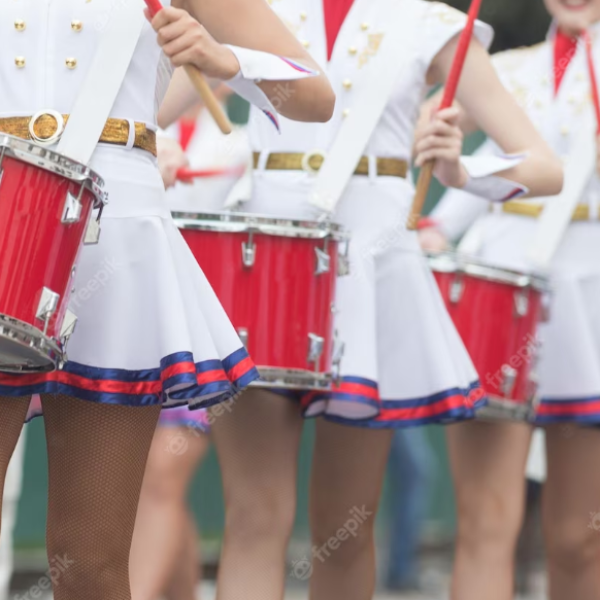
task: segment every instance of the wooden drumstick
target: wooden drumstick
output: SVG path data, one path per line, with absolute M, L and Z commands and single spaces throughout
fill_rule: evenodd
M 588 31 L 584 31 L 583 37 L 585 44 L 588 67 L 589 74 L 592 94 L 593 104 L 595 111 L 597 126 L 597 134 L 600 135 L 600 98 L 593 55 L 593 45 L 591 36 Z
M 224 111 L 201 71 L 194 65 L 185 65 L 184 70 L 196 89 L 207 109 L 217 124 L 223 134 L 230 134 L 232 131 L 232 126 L 230 121 Z M 160 0 L 144 0 L 152 16 L 156 15 L 163 8 L 161 4 Z
M 473 34 L 474 26 L 483 0 L 472 0 L 468 15 L 467 23 L 460 36 L 452 66 L 446 84 L 443 97 L 439 110 L 451 107 L 453 103 Z M 426 200 L 433 175 L 435 161 L 429 161 L 423 165 L 420 173 L 407 225 L 408 230 L 416 230 Z

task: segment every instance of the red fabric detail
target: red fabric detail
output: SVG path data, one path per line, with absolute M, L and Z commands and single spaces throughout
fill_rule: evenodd
M 192 119 L 185 119 L 181 118 L 179 122 L 179 141 L 181 146 L 184 151 L 186 151 L 196 130 L 197 121 Z
M 578 38 L 571 38 L 560 30 L 557 30 L 554 43 L 554 90 L 555 96 L 558 92 L 561 84 L 568 67 L 577 50 Z
M 435 219 L 428 217 L 421 217 L 418 222 L 417 225 L 417 230 L 421 230 L 429 228 L 436 228 L 440 225 L 438 223 Z
M 323 0 L 323 6 L 327 41 L 328 59 L 330 61 L 337 37 L 347 15 L 354 1 L 355 0 Z

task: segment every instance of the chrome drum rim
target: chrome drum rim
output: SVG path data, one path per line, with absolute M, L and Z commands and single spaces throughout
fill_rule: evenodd
M 331 391 L 332 381 L 332 375 L 329 373 L 319 373 L 306 370 L 277 368 L 261 366 L 256 366 L 261 378 L 251 383 L 250 387 L 273 388 L 278 388 L 294 390 L 306 390 Z

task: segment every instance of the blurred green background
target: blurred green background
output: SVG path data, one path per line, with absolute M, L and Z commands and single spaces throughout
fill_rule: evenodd
M 17 549 L 41 548 L 44 544 L 46 505 L 47 475 L 43 424 L 38 420 L 29 425 L 24 485 L 16 532 Z M 497 33 L 492 51 L 536 43 L 544 39 L 550 21 L 544 9 L 542 0 L 484 0 L 480 18 L 494 26 Z M 195 478 L 192 490 L 191 501 L 204 536 L 215 540 L 220 538 L 223 525 L 223 505 L 219 470 L 212 451 Z M 432 541 L 444 542 L 452 536 L 454 525 L 454 510 L 452 489 L 447 467 L 443 429 L 439 427 L 430 427 L 428 433 L 439 460 L 436 487 L 428 520 L 427 530 Z M 300 539 L 307 539 L 307 496 L 311 449 L 314 432 L 313 424 L 309 421 L 303 438 L 299 475 L 299 507 L 295 535 Z M 238 99 L 232 99 L 229 107 L 232 120 L 242 124 L 247 118 L 248 107 Z M 428 203 L 429 210 L 434 205 L 443 190 L 437 185 L 433 185 Z M 380 524 L 384 529 L 388 514 L 388 497 L 384 495 L 384 508 L 380 513 Z M 469 0 L 456 0 L 447 2 L 462 10 L 468 10 Z M 467 140 L 468 149 L 473 149 L 482 139 L 477 137 Z

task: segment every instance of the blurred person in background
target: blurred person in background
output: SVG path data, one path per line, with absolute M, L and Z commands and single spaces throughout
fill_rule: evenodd
M 537 369 L 541 402 L 537 410 L 536 424 L 545 428 L 548 472 L 543 501 L 543 522 L 551 600 L 597 600 L 600 596 L 600 478 L 596 461 L 600 453 L 600 430 L 591 426 L 600 426 L 600 314 L 597 306 L 600 295 L 600 227 L 597 220 L 599 178 L 593 174 L 549 267 L 552 290 L 549 321 L 540 327 L 541 359 Z M 459 522 L 452 594 L 454 600 L 507 600 L 513 596 L 515 547 L 522 520 L 525 491 L 524 471 L 533 428 L 521 423 L 491 423 L 475 422 L 448 428 L 449 447 L 458 503 Z M 503 82 L 527 112 L 550 146 L 562 157 L 577 156 L 577 132 L 588 129 L 593 112 L 590 74 L 581 33 L 587 29 L 591 35 L 596 65 L 600 60 L 600 0 L 544 0 L 554 20 L 547 40 L 540 45 L 501 53 L 493 59 Z M 532 268 L 526 257 L 544 205 L 540 201 L 508 203 L 491 210 L 475 197 L 450 191 L 432 213 L 429 227 L 420 231 L 423 248 L 433 252 L 443 251 L 473 225 L 480 246 L 476 255 L 486 263 L 527 272 Z M 436 101 L 430 102 L 422 115 L 426 124 Z M 490 144 L 479 152 L 490 152 Z
M 391 495 L 390 506 L 391 514 L 389 559 L 386 586 L 389 591 L 416 592 L 421 590 L 420 566 L 419 553 L 424 524 L 430 505 L 437 467 L 435 455 L 429 441 L 427 432 L 425 428 L 398 429 L 393 436 L 388 470 L 391 486 Z
M 133 541 L 130 566 L 133 600 L 198 600 L 196 592 L 201 578 L 201 564 L 200 543 L 196 523 L 187 501 L 187 494 L 194 475 L 209 449 L 209 418 L 205 410 L 190 411 L 186 406 L 162 411 L 149 455 L 140 501 Z M 199 103 L 190 108 L 180 120 L 161 134 L 158 141 L 158 163 L 167 191 L 168 204 L 172 211 L 200 212 L 221 209 L 245 170 L 250 156 L 245 128 L 237 126 L 229 136 L 223 135 L 206 109 Z M 205 170 L 210 175 L 182 181 L 177 178 L 181 169 Z M 215 93 L 224 102 L 231 94 L 230 89 L 221 85 Z

